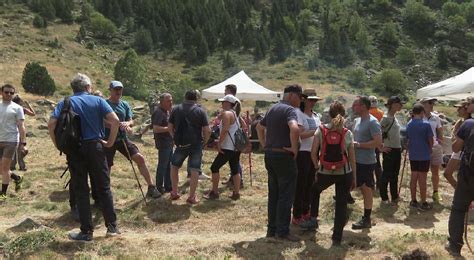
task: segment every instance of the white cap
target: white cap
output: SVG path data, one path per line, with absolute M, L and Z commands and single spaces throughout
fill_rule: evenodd
M 225 101 L 231 103 L 231 104 L 235 104 L 235 103 L 240 101 L 235 97 L 235 96 L 228 94 L 230 95 L 227 95 L 222 98 L 218 99 L 218 101 L 223 102 Z

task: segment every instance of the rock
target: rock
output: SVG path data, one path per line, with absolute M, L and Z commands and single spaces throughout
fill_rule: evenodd
M 36 135 L 32 132 L 26 132 L 26 137 L 36 137 Z
M 145 106 L 143 105 L 139 106 L 137 106 L 132 109 L 135 111 L 140 111 L 145 109 Z
M 43 105 L 49 105 L 56 106 L 57 103 L 53 101 L 46 99 L 39 99 L 41 100 L 37 100 L 36 103 L 39 105 L 45 106 Z
M 40 130 L 48 130 L 48 126 L 46 125 L 39 125 L 38 128 Z
M 402 259 L 405 260 L 426 260 L 430 259 L 430 257 L 426 252 L 421 249 L 416 249 L 411 252 L 407 253 L 403 255 L 402 254 Z
M 10 231 L 17 232 L 25 232 L 31 230 L 40 228 L 43 227 L 45 227 L 34 220 L 30 218 L 25 218 L 13 226 L 14 227 L 9 228 Z

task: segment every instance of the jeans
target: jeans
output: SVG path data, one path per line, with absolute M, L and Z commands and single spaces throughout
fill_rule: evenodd
M 283 236 L 288 234 L 291 217 L 291 209 L 293 202 L 296 187 L 297 171 L 296 162 L 290 153 L 265 151 L 265 167 L 268 173 L 268 228 L 267 233 Z
M 314 181 L 316 171 L 313 163 L 311 159 L 311 155 L 309 151 L 299 151 L 296 162 L 297 162 L 298 173 L 295 197 L 293 205 L 293 214 L 294 218 L 298 218 L 305 214 L 309 211 L 309 208 L 311 196 L 311 188 Z
M 70 166 L 72 171 L 71 178 L 71 184 L 76 194 L 77 207 L 78 209 L 81 226 L 80 228 L 83 233 L 92 233 L 94 227 L 92 220 L 89 197 L 88 175 L 91 179 L 91 182 L 95 184 L 98 198 L 101 204 L 101 208 L 106 226 L 111 225 L 116 227 L 116 215 L 113 203 L 112 193 L 110 187 L 110 176 L 105 153 L 102 144 L 97 141 L 87 141 L 82 143 L 79 154 L 76 156 L 70 156 Z
M 449 232 L 449 238 L 448 238 L 451 247 L 457 250 L 461 249 L 463 245 L 463 241 L 464 223 L 465 214 L 468 210 L 470 204 L 474 199 L 474 173 L 466 171 L 465 169 L 461 169 L 458 175 L 458 181 L 455 190 L 448 224 Z
M 381 199 L 385 201 L 388 200 L 388 186 L 390 183 L 390 192 L 392 200 L 398 199 L 399 195 L 398 194 L 398 177 L 400 169 L 401 159 L 401 148 L 393 148 L 389 153 L 383 153 L 383 170 L 382 175 L 380 181 L 380 195 Z
M 347 198 L 350 193 L 350 187 L 352 182 L 353 174 L 349 173 L 342 175 L 334 175 L 322 174 L 318 173 L 317 182 L 313 185 L 312 190 L 311 213 L 311 217 L 316 217 L 319 215 L 319 211 L 320 193 L 335 183 L 336 189 L 336 196 L 334 225 L 332 239 L 336 241 L 341 241 L 344 227 L 346 223 L 347 217 Z
M 158 149 L 158 163 L 156 173 L 156 187 L 159 188 L 164 188 L 165 191 L 171 191 L 170 165 L 171 159 L 173 152 L 173 148 L 172 146 L 170 147 L 162 148 Z

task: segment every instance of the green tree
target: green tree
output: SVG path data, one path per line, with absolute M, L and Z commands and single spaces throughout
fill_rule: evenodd
M 41 16 L 48 20 L 54 20 L 56 16 L 56 11 L 53 4 L 51 0 L 40 0 L 40 1 L 38 4 L 38 8 L 39 8 L 38 12 L 39 12 Z
M 442 12 L 444 16 L 448 17 L 456 15 L 459 15 L 461 12 L 460 6 L 458 3 L 449 1 L 450 2 L 446 2 L 442 7 Z
M 359 88 L 364 86 L 365 83 L 367 78 L 365 70 L 362 68 L 355 68 L 350 70 L 349 69 L 348 78 L 348 83 L 352 86 Z
M 150 31 L 146 29 L 142 28 L 135 34 L 134 44 L 133 42 L 133 48 L 140 54 L 145 54 L 152 50 L 153 46 L 153 42 Z
M 434 13 L 426 6 L 416 0 L 408 0 L 405 7 L 402 11 L 402 22 L 405 29 L 411 36 L 417 39 L 424 39 L 428 38 L 432 36 L 434 32 L 436 20 Z
M 410 47 L 400 46 L 397 50 L 396 58 L 400 65 L 410 65 L 414 64 L 415 60 L 415 55 Z
M 406 96 L 407 82 L 403 74 L 400 70 L 396 69 L 385 69 L 379 74 L 375 76 L 373 84 L 374 84 L 374 89 L 383 94 L 386 94 L 390 96 L 393 95 Z
M 222 68 L 225 70 L 236 66 L 236 62 L 235 60 L 230 53 L 231 52 L 227 52 L 223 60 Z
M 291 51 L 291 45 L 287 35 L 284 31 L 278 31 L 275 36 L 274 41 L 274 46 L 271 51 L 271 61 L 274 62 L 280 62 L 285 61 L 288 56 L 290 55 Z
M 101 39 L 107 39 L 114 35 L 116 33 L 117 29 L 113 22 L 106 18 L 101 14 L 97 12 L 93 12 L 91 15 L 89 27 L 90 27 L 90 31 L 93 33 L 94 37 Z
M 203 63 L 207 61 L 207 57 L 209 56 L 209 50 L 207 42 L 205 37 L 204 36 L 202 29 L 198 27 L 195 32 L 194 39 L 194 45 L 196 49 L 196 56 L 197 60 L 199 63 Z
M 126 51 L 124 56 L 120 59 L 117 62 L 114 69 L 114 79 L 121 81 L 124 85 L 124 95 L 128 95 L 141 100 L 146 100 L 148 93 L 148 88 L 146 84 L 145 69 L 143 62 L 132 48 Z
M 33 21 L 33 26 L 36 28 L 46 28 L 47 26 L 47 22 L 43 17 L 39 15 L 35 15 Z
M 72 10 L 74 8 L 74 4 L 72 0 L 54 0 L 54 7 L 56 11 L 56 16 L 60 18 L 64 23 L 71 24 L 73 23 L 73 19 Z
M 22 77 L 22 85 L 26 92 L 36 94 L 48 96 L 53 94 L 56 90 L 56 86 L 54 81 L 49 74 L 46 67 L 42 66 L 37 62 L 31 62 L 26 64 Z
M 447 69 L 448 67 L 448 60 L 447 53 L 444 47 L 445 46 L 441 46 L 437 51 L 437 66 L 442 69 Z
M 395 54 L 395 50 L 398 48 L 399 44 L 399 38 L 400 38 L 397 25 L 392 22 L 390 22 L 383 25 L 381 32 L 377 38 L 379 45 L 379 47 L 383 55 L 391 57 Z

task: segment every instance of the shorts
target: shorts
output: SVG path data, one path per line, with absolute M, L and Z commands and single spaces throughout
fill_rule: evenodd
M 198 145 L 193 145 L 181 147 L 176 147 L 171 158 L 171 165 L 175 166 L 176 167 L 181 167 L 185 159 L 188 157 L 188 169 L 191 170 L 201 171 L 202 157 L 203 153 L 202 151 L 202 147 L 199 143 Z
M 123 141 L 119 141 L 115 142 L 113 146 L 109 148 L 104 147 L 105 155 L 106 153 L 107 163 L 110 169 L 115 163 L 113 162 L 115 154 L 117 150 L 129 160 L 131 160 L 128 155 L 127 150 L 128 148 L 128 153 L 129 151 L 131 157 L 139 153 L 139 149 L 138 148 L 135 144 L 128 140 L 125 140 L 126 145 L 127 149 L 125 148 L 124 143 Z
M 16 142 L 0 142 L 0 158 L 5 158 L 13 160 L 15 153 L 18 147 L 18 143 Z
M 364 183 L 367 187 L 374 188 L 375 183 L 374 178 L 374 172 L 376 165 L 377 164 L 364 164 L 356 163 L 356 167 L 357 187 L 361 187 Z
M 454 152 L 453 152 L 450 159 L 457 160 L 461 160 L 461 151 L 460 151 L 456 153 Z
M 410 160 L 410 168 L 413 173 L 413 171 L 420 172 L 428 172 L 430 168 L 430 162 L 429 160 L 423 161 L 418 161 Z
M 442 145 L 438 144 L 437 144 L 433 146 L 432 150 L 431 159 L 430 161 L 432 166 L 437 166 L 441 165 L 443 161 L 442 156 L 443 158 L 443 149 Z

